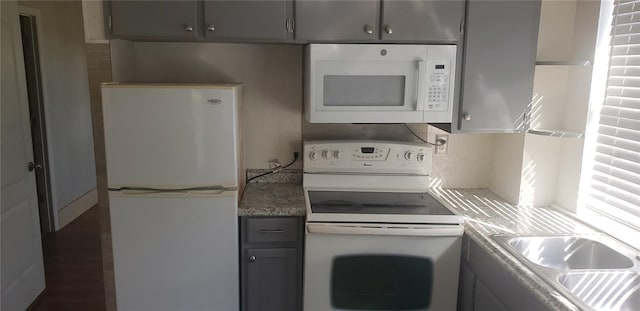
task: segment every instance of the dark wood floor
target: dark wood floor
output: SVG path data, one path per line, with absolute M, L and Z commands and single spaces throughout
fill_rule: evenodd
M 62 229 L 55 233 L 43 235 L 43 247 L 46 283 L 46 290 L 31 310 L 40 311 L 100 311 L 105 310 L 105 298 L 103 280 L 98 206 L 95 206 Z

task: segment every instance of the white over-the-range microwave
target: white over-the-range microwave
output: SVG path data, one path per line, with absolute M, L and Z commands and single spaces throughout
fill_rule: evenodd
M 448 123 L 452 121 L 453 112 L 456 53 L 456 45 L 399 45 L 359 44 L 309 44 L 306 49 L 305 114 L 306 120 L 312 123 Z

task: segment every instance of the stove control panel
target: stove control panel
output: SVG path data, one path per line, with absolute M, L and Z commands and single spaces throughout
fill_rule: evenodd
M 433 150 L 426 144 L 403 142 L 379 141 L 311 141 L 304 144 L 304 171 L 310 173 L 316 172 L 331 173 L 362 173 L 430 175 Z

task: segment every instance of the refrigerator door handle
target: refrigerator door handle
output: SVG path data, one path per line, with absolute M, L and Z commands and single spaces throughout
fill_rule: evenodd
M 109 191 L 117 191 L 125 195 L 133 196 L 140 195 L 163 194 L 178 194 L 201 195 L 218 195 L 230 191 L 236 191 L 239 189 L 236 187 L 210 186 L 206 187 L 194 187 L 190 188 L 168 189 L 151 188 L 143 187 L 129 187 L 113 188 L 109 188 Z

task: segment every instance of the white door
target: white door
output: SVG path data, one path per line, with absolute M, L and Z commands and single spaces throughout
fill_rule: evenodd
M 33 161 L 33 154 L 29 121 L 28 105 L 19 22 L 19 15 L 16 1 L 1 1 L 1 44 L 1 141 L 1 197 L 0 220 L 1 254 L 0 258 L 1 272 L 1 296 L 0 309 L 7 311 L 25 310 L 45 288 L 44 270 L 37 201 L 35 174 L 27 169 L 29 162 Z

